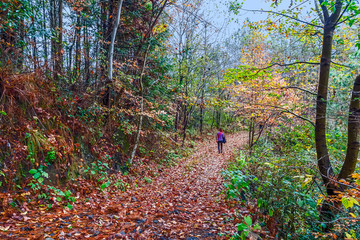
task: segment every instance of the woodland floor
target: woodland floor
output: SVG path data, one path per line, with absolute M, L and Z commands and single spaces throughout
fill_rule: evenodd
M 83 199 L 78 197 L 73 210 L 62 210 L 51 212 L 45 210 L 32 211 L 28 208 L 26 212 L 15 212 L 10 215 L 0 217 L 0 225 L 2 229 L 0 239 L 137 239 L 186 239 L 190 240 L 201 239 L 227 239 L 230 233 L 236 230 L 235 224 L 240 221 L 235 215 L 235 205 L 225 199 L 222 171 L 226 168 L 235 150 L 243 145 L 246 139 L 245 135 L 238 134 L 236 135 L 228 135 L 223 154 L 217 154 L 217 145 L 212 137 L 199 142 L 191 157 L 179 161 L 177 165 L 165 169 L 150 182 L 123 192 L 95 194 Z

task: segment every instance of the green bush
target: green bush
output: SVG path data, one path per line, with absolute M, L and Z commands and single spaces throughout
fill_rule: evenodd
M 350 211 L 343 209 L 337 213 L 337 221 L 331 233 L 322 233 L 325 224 L 320 221 L 319 210 L 325 191 L 322 186 L 322 180 L 317 171 L 316 156 L 314 145 L 314 129 L 309 126 L 298 126 L 291 128 L 279 127 L 278 131 L 260 140 L 254 148 L 250 157 L 246 151 L 240 151 L 235 163 L 225 173 L 226 181 L 227 197 L 234 199 L 245 206 L 254 205 L 256 209 L 255 217 L 268 233 L 274 232 L 272 237 L 287 239 L 314 239 L 318 236 L 346 236 L 354 234 L 358 237 L 360 224 L 349 219 L 351 211 L 360 213 L 355 201 Z M 343 134 L 336 129 L 332 129 L 328 134 L 332 137 L 333 145 L 329 147 L 331 151 L 337 151 L 338 155 L 334 155 L 341 157 L 342 142 Z M 276 222 L 276 231 L 274 231 L 274 222 Z M 238 236 L 244 236 L 239 232 Z

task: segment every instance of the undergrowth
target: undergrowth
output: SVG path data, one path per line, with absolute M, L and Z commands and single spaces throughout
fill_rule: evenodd
M 240 151 L 235 163 L 225 173 L 227 194 L 228 198 L 234 199 L 241 205 L 249 209 L 249 214 L 239 217 L 245 219 L 238 227 L 238 233 L 232 239 L 245 239 L 249 234 L 256 233 L 265 238 L 288 239 L 333 239 L 337 238 L 356 239 L 360 237 L 360 224 L 356 217 L 360 215 L 359 203 L 357 200 L 360 194 L 359 181 L 352 183 L 354 188 L 348 190 L 338 195 L 337 199 L 328 199 L 336 210 L 336 214 L 331 232 L 324 232 L 327 223 L 321 221 L 319 212 L 321 205 L 327 197 L 317 170 L 315 149 L 313 144 L 314 133 L 311 127 L 305 126 L 298 126 L 294 128 L 279 128 L 276 133 L 268 133 L 254 148 L 251 156 L 244 150 Z M 342 147 L 334 144 L 329 151 L 337 151 L 340 156 Z M 331 132 L 330 134 L 335 137 L 334 143 L 336 142 L 336 137 L 343 137 L 338 133 Z M 359 175 L 355 174 L 353 179 L 359 179 Z M 342 145 L 342 140 L 337 143 Z
M 94 187 L 100 191 L 124 191 L 131 187 L 128 174 L 134 174 L 141 169 L 151 169 L 147 165 L 162 163 L 173 164 L 183 155 L 169 136 L 172 128 L 172 118 L 164 111 L 145 113 L 143 129 L 137 154 L 137 158 L 134 162 L 136 166 L 131 168 L 127 163 L 135 141 L 138 115 L 135 111 L 130 111 L 139 104 L 129 88 L 124 92 L 125 86 L 113 89 L 111 93 L 114 99 L 112 105 L 104 105 L 103 100 L 107 90 L 105 86 L 97 91 L 80 93 L 74 90 L 60 88 L 40 70 L 30 74 L 15 74 L 1 70 L 0 75 L 0 188 L 3 193 L 16 193 L 24 195 L 11 202 L 13 206 L 18 206 L 32 195 L 36 196 L 49 210 L 54 204 L 71 208 L 76 192 L 84 193 L 93 191 Z M 5 200 L 1 199 L 0 208 L 6 208 L 7 204 Z M 153 103 L 145 100 L 145 103 L 150 110 Z M 149 178 L 145 178 L 144 182 L 150 182 Z M 115 102 L 119 97 L 123 100 Z M 30 191 L 34 194 L 26 194 Z

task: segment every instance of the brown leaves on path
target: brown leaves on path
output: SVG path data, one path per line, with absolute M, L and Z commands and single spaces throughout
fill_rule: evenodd
M 217 153 L 217 144 L 213 138 L 204 140 L 199 143 L 192 156 L 179 162 L 176 166 L 166 169 L 150 182 L 124 192 L 96 194 L 86 198 L 79 198 L 72 211 L 66 210 L 55 212 L 42 211 L 17 214 L 0 219 L 0 238 L 5 239 L 62 239 L 185 239 L 191 240 L 198 239 L 226 239 L 228 235 L 236 230 L 236 223 L 240 221 L 235 217 L 235 208 L 225 200 L 223 180 L 221 173 L 225 168 L 234 150 L 244 144 L 246 138 L 241 135 L 228 135 L 223 154 Z

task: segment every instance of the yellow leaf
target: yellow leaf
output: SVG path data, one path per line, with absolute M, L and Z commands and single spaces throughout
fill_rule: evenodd
M 357 218 L 355 214 L 353 213 L 349 213 L 353 218 Z
M 307 177 L 302 184 L 302 187 L 306 186 L 309 182 L 311 182 L 313 178 L 312 179 L 312 175 L 311 177 Z
M 351 201 L 354 205 L 355 204 L 359 206 L 359 202 L 355 199 L 352 197 L 350 197 L 350 203 Z
M 324 199 L 323 198 L 319 198 L 317 201 L 317 206 L 318 206 L 322 203 Z

